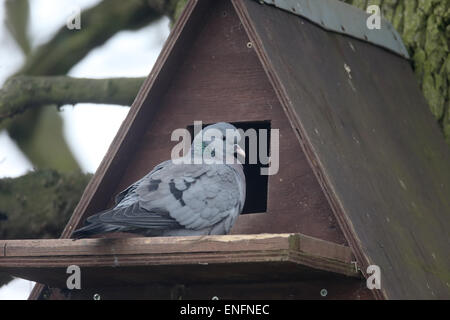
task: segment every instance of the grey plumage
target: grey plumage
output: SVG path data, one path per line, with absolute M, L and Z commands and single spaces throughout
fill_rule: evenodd
M 225 234 L 229 232 L 237 217 L 242 211 L 245 200 L 245 178 L 242 165 L 238 163 L 230 164 L 219 163 L 213 164 L 194 164 L 178 163 L 168 160 L 158 165 L 149 173 L 116 196 L 116 203 L 115 207 L 96 214 L 88 218 L 85 226 L 75 231 L 73 237 L 82 238 L 101 233 L 122 231 L 138 233 L 147 236 L 185 236 L 190 235 Z M 216 137 L 210 142 L 205 143 L 202 138 L 202 134 L 209 129 L 217 129 L 225 136 L 225 130 L 238 130 L 229 123 L 218 123 L 206 128 L 194 138 L 189 158 L 193 157 L 194 145 L 201 146 L 202 151 L 210 151 L 220 158 L 225 159 L 226 155 L 237 150 L 242 151 L 237 145 L 236 141 L 226 141 L 221 148 L 216 147 L 221 145 Z

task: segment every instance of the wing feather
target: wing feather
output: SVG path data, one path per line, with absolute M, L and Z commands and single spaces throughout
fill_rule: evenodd
M 155 168 L 147 175 L 126 189 L 117 196 L 118 205 L 114 208 L 98 214 L 90 222 L 94 221 L 119 226 L 160 230 L 187 228 L 186 229 L 198 230 L 214 226 L 231 215 L 236 216 L 241 212 L 241 201 L 240 189 L 235 185 L 239 183 L 238 177 L 232 167 L 221 165 L 174 164 L 169 160 Z

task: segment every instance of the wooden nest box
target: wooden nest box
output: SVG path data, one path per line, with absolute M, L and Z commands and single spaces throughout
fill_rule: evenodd
M 450 298 L 449 276 L 450 264 L 450 153 L 415 80 L 407 52 L 395 30 L 383 19 L 380 31 L 366 28 L 367 14 L 338 1 L 312 1 L 190 0 L 172 31 L 152 71 L 143 85 L 108 152 L 84 194 L 60 239 L 0 241 L 0 270 L 39 282 L 30 297 L 34 299 L 80 298 L 90 299 L 97 293 L 102 299 L 123 298 L 210 298 L 349 299 Z M 115 195 L 164 160 L 169 159 L 172 147 L 171 134 L 176 128 L 189 128 L 197 119 L 206 124 L 225 121 L 244 129 L 279 129 L 279 171 L 276 175 L 260 176 L 257 165 L 246 165 L 248 202 L 229 236 L 148 238 L 117 238 L 69 240 L 71 234 L 88 216 L 111 206 Z M 65 290 L 68 265 L 79 265 L 82 272 L 82 290 Z M 370 290 L 365 286 L 368 265 L 380 266 L 381 289 Z

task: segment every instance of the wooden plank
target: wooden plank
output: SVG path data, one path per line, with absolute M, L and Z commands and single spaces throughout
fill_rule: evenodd
M 183 278 L 185 282 L 224 281 L 260 281 L 268 278 L 277 279 L 304 279 L 306 274 L 310 277 L 332 273 L 355 277 L 360 277 L 351 262 L 353 258 L 350 248 L 299 234 L 262 234 L 260 235 L 240 235 L 189 237 L 84 239 L 75 241 L 70 239 L 42 240 L 0 240 L 0 247 L 4 247 L 4 255 L 0 260 L 0 271 L 54 286 L 63 286 L 68 275 L 64 272 L 69 265 L 79 265 L 89 286 L 108 283 L 133 284 L 159 282 L 172 282 Z
M 187 253 L 210 251 L 213 250 L 216 252 L 239 250 L 289 250 L 289 234 L 275 235 L 262 235 L 239 236 L 241 235 L 230 236 L 157 237 L 127 238 L 115 238 L 81 239 L 77 240 L 65 239 L 21 240 L 0 240 L 0 244 L 4 246 L 5 253 L 5 257 L 59 256 L 104 255 L 147 254 L 146 253 L 156 254 Z
M 291 123 L 338 220 L 363 270 L 372 263 L 381 267 L 383 282 L 380 298 L 450 298 L 448 271 L 450 267 L 449 244 L 450 216 L 450 153 L 421 93 L 408 61 L 370 44 L 344 36 L 327 32 L 299 17 L 249 0 L 233 1 L 259 56 Z
M 159 256 L 163 255 L 167 264 L 171 264 L 169 254 L 187 257 L 193 253 L 219 255 L 226 253 L 249 255 L 258 254 L 262 256 L 274 254 L 281 259 L 289 258 L 289 254 L 293 252 L 298 254 L 312 256 L 332 260 L 346 264 L 350 264 L 352 257 L 351 249 L 345 246 L 299 234 L 260 234 L 256 235 L 195 236 L 189 237 L 163 237 L 84 239 L 77 240 L 63 239 L 15 240 L 0 240 L 0 245 L 3 249 L 3 256 L 0 262 L 0 267 L 9 267 L 14 266 L 10 261 L 22 259 L 22 265 L 33 264 L 33 258 L 53 257 L 44 262 L 44 266 L 52 266 L 59 263 L 52 258 L 71 257 L 82 257 L 87 259 L 91 256 L 97 258 L 103 256 L 129 256 L 145 254 Z M 174 260 L 175 264 L 180 262 Z

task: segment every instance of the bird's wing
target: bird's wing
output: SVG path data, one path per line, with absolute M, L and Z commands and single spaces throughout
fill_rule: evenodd
M 151 172 L 149 173 L 143 178 L 135 182 L 128 187 L 124 190 L 117 194 L 115 198 L 115 203 L 116 205 L 120 203 L 122 201 L 128 196 L 133 195 L 134 192 L 137 186 L 141 183 L 143 179 L 145 179 L 150 176 L 157 171 L 161 169 L 172 161 L 168 160 L 161 163 L 153 168 Z
M 211 226 L 231 216 L 236 216 L 240 213 L 241 203 L 241 196 L 237 178 L 233 169 L 227 166 L 219 165 L 174 164 L 167 161 L 162 167 L 156 168 L 149 174 L 130 187 L 130 189 L 115 208 L 99 214 L 92 222 L 96 220 L 100 222 L 131 227 L 162 230 L 183 228 L 198 230 Z
M 132 228 L 142 228 L 158 230 L 173 229 L 177 229 L 181 227 L 166 211 L 156 209 L 150 212 L 140 207 L 139 202 L 135 202 L 126 206 L 115 207 L 115 208 L 101 212 L 88 218 L 88 222 L 91 224 L 99 223 Z

